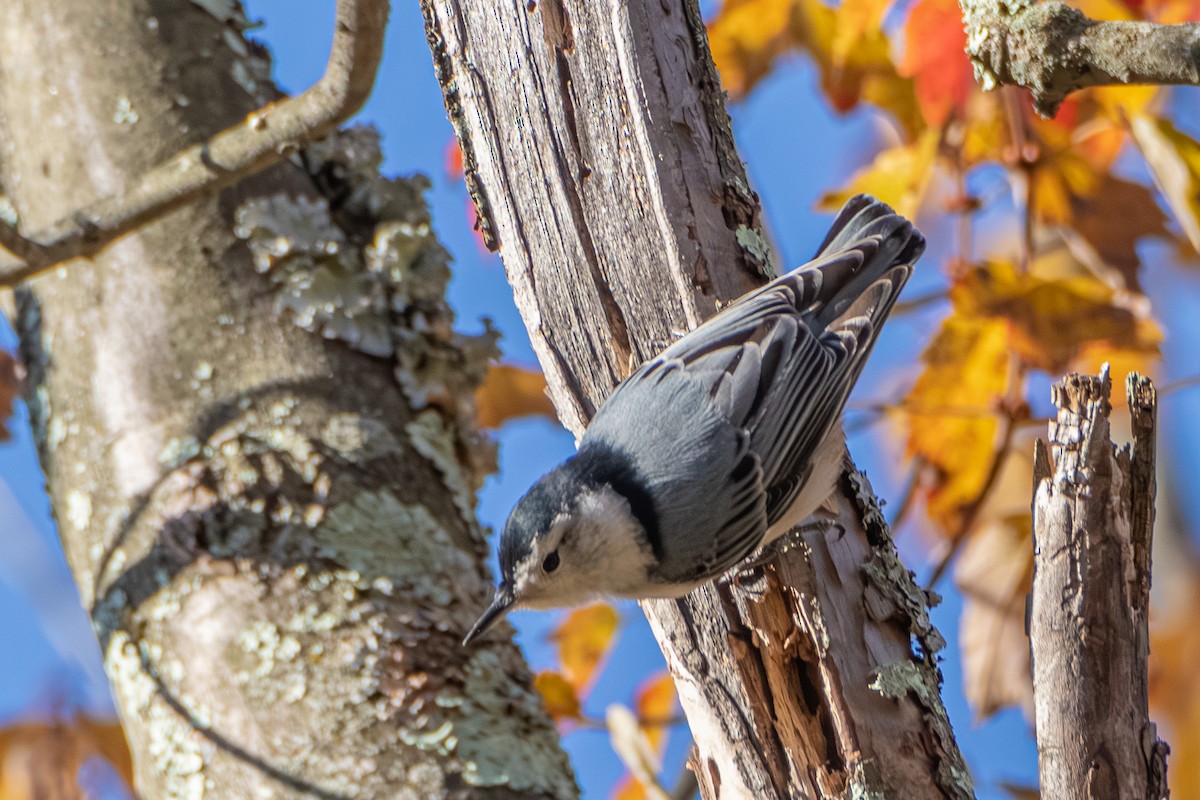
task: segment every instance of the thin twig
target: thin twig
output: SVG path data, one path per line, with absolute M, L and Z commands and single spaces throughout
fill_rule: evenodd
M 206 193 L 219 190 L 280 161 L 301 144 L 322 137 L 357 111 L 369 96 L 380 63 L 389 5 L 388 0 L 338 0 L 333 43 L 323 78 L 302 94 L 268 105 L 202 143 L 191 146 L 133 180 L 121 194 L 105 198 L 60 220 L 49 228 L 26 236 L 11 226 L 0 224 L 0 244 L 20 259 L 0 265 L 0 287 L 15 284 L 71 258 L 92 256 L 116 239 Z
M 1170 382 L 1164 385 L 1158 392 L 1158 397 L 1161 399 L 1164 395 L 1168 395 L 1176 392 L 1200 386 L 1200 375 L 1191 375 Z
M 893 307 L 891 316 L 895 317 L 914 312 L 926 306 L 948 298 L 949 294 L 948 290 L 944 289 L 936 289 L 902 302 L 897 302 Z
M 913 464 L 911 469 L 897 509 L 888 526 L 894 534 L 898 533 L 914 507 L 918 488 L 920 482 L 919 477 L 925 465 L 923 457 L 918 456 L 913 459 Z
M 1025 110 L 1016 91 L 1007 87 L 1001 93 L 1011 140 L 1011 153 L 1004 159 L 1010 174 L 1015 206 L 1022 219 L 1022 230 L 1019 266 L 1022 272 L 1027 272 L 1032 261 L 1034 248 L 1033 239 L 1035 200 L 1033 188 L 1033 162 L 1038 152 L 1037 145 L 1029 140 Z

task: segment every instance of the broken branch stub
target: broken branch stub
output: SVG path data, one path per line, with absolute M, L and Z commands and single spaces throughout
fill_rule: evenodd
M 1110 377 L 1106 366 L 1099 376 L 1069 375 L 1052 389 L 1059 416 L 1050 426 L 1050 454 L 1042 441 L 1036 444 L 1033 519 L 1035 558 L 1030 629 L 1041 789 L 1043 796 L 1065 800 L 1107 798 L 1166 798 L 1166 744 L 1158 739 L 1155 724 L 1149 720 L 1147 678 L 1150 554 L 1154 516 L 1156 396 L 1150 380 L 1134 373 L 1126 381 L 1126 396 L 1132 416 L 1133 444 L 1119 448 L 1110 441 Z

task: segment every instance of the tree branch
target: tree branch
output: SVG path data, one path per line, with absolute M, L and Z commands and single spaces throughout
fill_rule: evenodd
M 69 259 L 93 255 L 116 239 L 204 194 L 219 190 L 280 161 L 300 145 L 327 134 L 361 108 L 370 93 L 380 63 L 389 7 L 389 0 L 338 0 L 333 41 L 326 71 L 320 80 L 302 94 L 267 105 L 202 143 L 191 146 L 132 180 L 121 194 L 100 200 L 31 235 L 23 235 L 16 226 L 0 220 L 0 245 L 21 260 L 0 264 L 0 286 L 11 286 Z
M 1131 373 L 1126 385 L 1134 438 L 1133 445 L 1119 450 L 1110 442 L 1109 423 L 1111 384 L 1106 366 L 1098 378 L 1072 374 L 1054 387 L 1053 398 L 1059 409 L 1057 422 L 1051 425 L 1050 436 L 1056 463 L 1052 471 L 1044 443 L 1037 442 L 1033 512 L 1035 560 L 1030 630 L 1042 796 L 1069 800 L 1088 800 L 1095 797 L 1166 798 L 1166 747 L 1148 716 L 1147 666 L 1151 544 L 1154 518 L 1156 398 L 1151 381 Z
M 1095 21 L 1061 2 L 1036 3 L 1031 0 L 960 0 L 968 41 L 967 49 L 978 79 L 986 91 L 1005 84 L 1024 86 L 1031 91 L 1037 112 L 1051 117 L 1070 93 L 1086 87 L 1117 84 L 1200 85 L 1200 22 L 1166 25 L 1137 21 Z

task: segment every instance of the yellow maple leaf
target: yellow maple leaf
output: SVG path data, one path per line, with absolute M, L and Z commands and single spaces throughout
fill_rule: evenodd
M 598 604 L 577 609 L 569 613 L 551 636 L 558 646 L 560 661 L 565 678 L 578 694 L 583 694 L 590 685 L 596 675 L 598 667 L 608 654 L 613 643 L 618 621 L 617 613 L 612 607 L 605 604 Z
M 891 4 L 891 0 L 843 0 L 838 5 L 837 25 L 829 45 L 829 53 L 833 63 L 844 65 L 851 62 L 860 43 L 882 28 L 883 16 Z
M 612 800 L 647 800 L 648 796 L 642 784 L 635 778 L 631 775 L 627 775 L 614 791 L 612 796 Z
M 1068 224 L 1072 223 L 1072 203 L 1078 198 L 1088 198 L 1101 186 L 1101 175 L 1105 168 L 1099 168 L 1069 143 L 1048 150 L 1032 166 L 1030 200 L 1039 219 L 1051 223 Z
M 902 215 L 911 218 L 916 216 L 933 175 L 936 162 L 939 136 L 935 129 L 928 129 L 914 142 L 886 150 L 878 154 L 872 163 L 855 174 L 844 188 L 826 193 L 818 202 L 822 210 L 836 211 L 851 197 L 860 193 L 869 194 L 891 205 Z
M 545 703 L 547 711 L 556 722 L 579 719 L 581 715 L 581 708 L 580 701 L 571 683 L 559 673 L 554 671 L 542 671 L 535 676 L 534 687 L 542 697 Z
M 882 17 L 889 4 L 886 0 L 849 0 L 832 9 L 819 0 L 728 0 L 708 25 L 710 49 L 721 76 L 723 86 L 733 99 L 740 99 L 767 75 L 780 55 L 796 51 L 808 52 L 820 71 L 822 89 L 835 109 L 844 113 L 865 100 L 890 113 L 912 135 L 923 127 L 911 80 L 899 76 L 892 60 L 890 44 L 882 28 Z
M 1007 261 L 990 261 L 967 273 L 950 290 L 957 311 L 965 315 L 995 319 L 1006 322 L 1011 348 L 1026 365 L 1056 375 L 1064 371 L 1085 345 L 1103 343 L 1155 357 L 1162 335 L 1156 324 L 1109 286 L 1090 274 L 1044 276 L 1039 269 L 1039 260 L 1057 259 L 1057 251 L 1036 259 L 1029 272 L 1022 272 Z
M 923 354 L 924 368 L 900 406 L 906 417 L 908 451 L 932 467 L 936 475 L 927 497 L 927 514 L 946 533 L 957 531 L 964 509 L 973 503 L 985 486 L 999 431 L 996 409 L 1009 388 L 1010 358 L 1007 325 L 1002 321 L 963 314 L 957 310 L 947 317 Z

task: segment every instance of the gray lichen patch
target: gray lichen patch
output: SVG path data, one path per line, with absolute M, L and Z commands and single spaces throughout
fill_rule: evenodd
M 492 650 L 476 649 L 468 663 L 459 703 L 453 708 L 454 718 L 449 736 L 454 740 L 457 754 L 464 765 L 466 782 L 479 786 L 505 786 L 520 793 L 561 798 L 577 797 L 579 790 L 572 779 L 566 757 L 546 724 L 541 700 L 533 691 L 511 680 L 501 658 Z
M 202 800 L 206 794 L 205 766 L 215 753 L 216 748 L 189 725 L 186 719 L 162 702 L 157 685 L 143 665 L 143 656 L 137 644 L 122 631 L 110 639 L 105 658 L 105 667 L 124 714 L 136 714 L 140 721 L 139 732 L 149 740 L 151 746 L 140 751 L 149 755 L 153 763 L 144 766 L 158 776 L 163 796 L 183 800 Z
M 410 443 L 417 452 L 432 463 L 442 475 L 447 489 L 451 491 L 456 506 L 464 520 L 473 520 L 476 494 L 482 483 L 482 477 L 495 470 L 495 451 L 488 440 L 482 440 L 472 455 L 488 461 L 474 464 L 475 469 L 466 469 L 458 458 L 457 441 L 439 413 L 428 411 L 417 415 L 416 419 L 405 427 L 410 437 Z
M 950 723 L 941 701 L 939 688 L 936 684 L 929 669 L 917 663 L 907 661 L 889 665 L 878 669 L 869 687 L 885 697 L 893 699 L 912 697 L 930 720 L 932 730 L 937 739 L 942 756 L 938 761 L 936 779 L 948 798 L 974 798 L 973 781 L 956 745 Z
M 423 506 L 401 504 L 390 491 L 362 492 L 331 510 L 313 532 L 323 554 L 356 571 L 369 583 L 383 577 L 414 600 L 425 604 L 463 625 L 472 613 L 458 614 L 454 611 L 474 598 L 461 590 L 461 576 L 475 571 L 473 560 L 456 547 L 450 536 Z
M 870 583 L 871 592 L 868 596 L 869 610 L 879 618 L 886 618 L 893 609 L 899 608 L 908 621 L 910 632 L 918 646 L 919 653 L 931 663 L 935 654 L 945 647 L 945 640 L 932 623 L 928 610 L 937 596 L 928 594 L 917 586 L 910 573 L 892 552 L 882 552 L 877 548 L 872 558 L 863 568 Z
M 337 451 L 342 457 L 355 462 L 360 462 L 391 455 L 400 455 L 404 448 L 398 437 L 382 422 L 356 413 L 340 413 L 329 417 L 321 434 L 321 438 L 325 445 Z
M 338 133 L 306 150 L 306 163 L 316 182 L 334 187 L 339 203 L 333 208 L 325 200 L 281 195 L 250 201 L 236 211 L 236 234 L 248 244 L 257 268 L 269 274 L 278 288 L 277 307 L 285 316 L 304 329 L 392 363 L 395 380 L 414 411 L 436 410 L 445 420 L 431 446 L 424 447 L 422 455 L 448 452 L 456 467 L 444 470 L 466 519 L 473 511 L 473 495 L 485 474 L 495 470 L 494 446 L 474 428 L 474 391 L 483 381 L 489 364 L 498 354 L 498 335 L 486 322 L 482 334 L 468 335 L 454 331 L 454 316 L 443 295 L 450 278 L 449 255 L 436 239 L 422 194 L 429 185 L 423 177 L 387 179 L 377 173 L 382 159 L 377 133 L 368 127 Z
M 911 572 L 903 565 L 895 551 L 888 525 L 868 480 L 862 472 L 852 471 L 846 476 L 873 548 L 872 556 L 862 568 L 870 588 L 866 595 L 869 612 L 877 620 L 883 621 L 898 614 L 907 624 L 918 653 L 930 668 L 935 668 L 935 656 L 945 645 L 945 641 L 930 619 L 928 609 L 941 601 L 936 593 L 923 591 L 916 583 Z
M 739 244 L 752 258 L 754 262 L 765 267 L 771 264 L 771 256 L 772 252 L 769 244 L 765 239 L 760 231 L 745 225 L 737 227 L 735 235 Z

